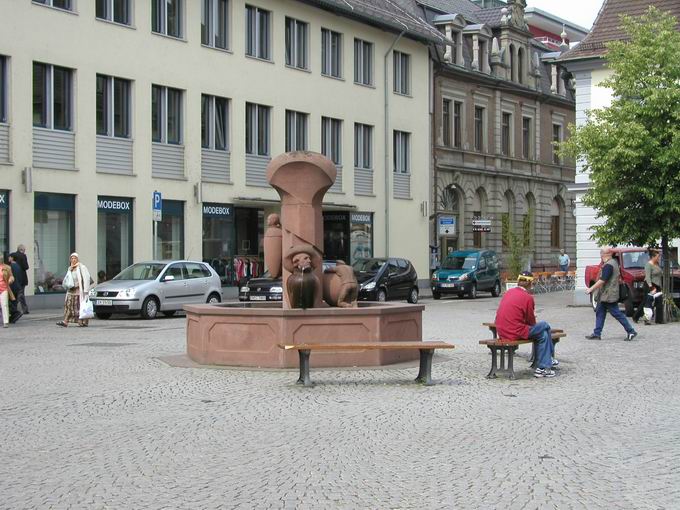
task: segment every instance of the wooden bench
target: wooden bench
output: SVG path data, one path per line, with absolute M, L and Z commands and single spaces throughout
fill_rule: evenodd
M 418 375 L 414 381 L 428 385 L 432 385 L 431 374 L 432 359 L 435 349 L 454 349 L 454 345 L 443 342 L 397 341 L 389 342 L 342 342 L 319 344 L 278 344 L 280 348 L 286 350 L 297 350 L 299 354 L 299 364 L 300 374 L 297 384 L 301 384 L 307 387 L 313 386 L 310 379 L 309 359 L 311 351 L 376 350 L 420 350 L 420 365 Z
M 508 340 L 495 338 L 491 340 L 483 340 L 479 341 L 479 345 L 485 345 L 490 349 L 492 357 L 492 363 L 490 371 L 486 378 L 496 378 L 498 373 L 508 373 L 510 379 L 515 379 L 514 366 L 514 354 L 519 345 L 533 343 L 533 351 L 535 354 L 538 340 L 530 339 L 520 339 Z M 563 331 L 551 330 L 553 343 L 557 343 L 561 337 L 562 339 L 567 335 Z M 536 356 L 534 354 L 530 368 L 535 369 L 537 364 Z M 505 363 L 505 356 L 506 352 L 508 359 L 508 365 L 506 370 Z M 497 363 L 497 354 L 500 354 L 500 368 Z
M 493 336 L 493 339 L 497 339 L 497 331 L 495 323 L 486 322 L 481 325 L 488 327 Z M 535 358 L 536 348 L 536 343 L 532 343 L 532 350 L 530 360 L 533 364 Z M 551 328 L 551 332 L 556 333 L 562 333 L 565 332 L 561 329 L 555 329 Z M 556 344 L 559 342 L 559 338 L 553 337 L 553 343 Z

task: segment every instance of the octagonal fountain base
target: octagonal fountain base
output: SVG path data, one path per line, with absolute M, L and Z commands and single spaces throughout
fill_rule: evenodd
M 359 308 L 318 308 L 305 310 L 297 309 L 284 310 L 280 303 L 232 303 L 216 305 L 185 305 L 187 317 L 187 354 L 194 361 L 203 365 L 216 365 L 279 368 L 293 368 L 298 366 L 298 353 L 279 349 L 278 344 L 349 342 L 422 341 L 422 312 L 425 306 L 396 303 L 359 303 Z M 360 351 L 316 352 L 310 357 L 311 367 L 377 366 L 418 359 L 419 353 L 413 350 L 379 351 Z

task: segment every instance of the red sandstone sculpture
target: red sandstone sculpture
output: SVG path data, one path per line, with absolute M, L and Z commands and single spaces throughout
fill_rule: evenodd
M 338 260 L 335 267 L 327 268 L 324 274 L 323 287 L 323 296 L 327 304 L 343 308 L 350 308 L 357 307 L 358 291 L 358 284 L 352 267 L 345 264 L 344 261 Z
M 278 214 L 270 214 L 267 219 L 267 228 L 264 235 L 264 253 L 266 266 L 270 274 L 271 278 L 278 278 L 281 276 L 282 262 L 282 231 L 279 216 Z
M 292 308 L 300 308 L 305 309 L 314 307 L 316 301 L 316 297 L 322 292 L 321 283 L 313 271 L 319 262 L 315 250 L 310 245 L 300 245 L 290 248 L 283 259 L 283 266 L 290 274 L 286 283 L 286 291 Z

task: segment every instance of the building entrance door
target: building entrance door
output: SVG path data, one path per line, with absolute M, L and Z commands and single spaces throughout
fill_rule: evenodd
M 455 237 L 441 237 L 441 243 L 440 241 L 441 251 L 440 258 L 441 264 L 445 260 L 447 256 L 458 250 L 458 240 L 457 236 Z

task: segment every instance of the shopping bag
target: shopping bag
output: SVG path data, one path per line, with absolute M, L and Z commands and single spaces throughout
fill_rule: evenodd
M 79 319 L 82 320 L 90 319 L 94 318 L 94 311 L 92 302 L 89 298 L 85 298 L 81 300 L 79 314 Z

